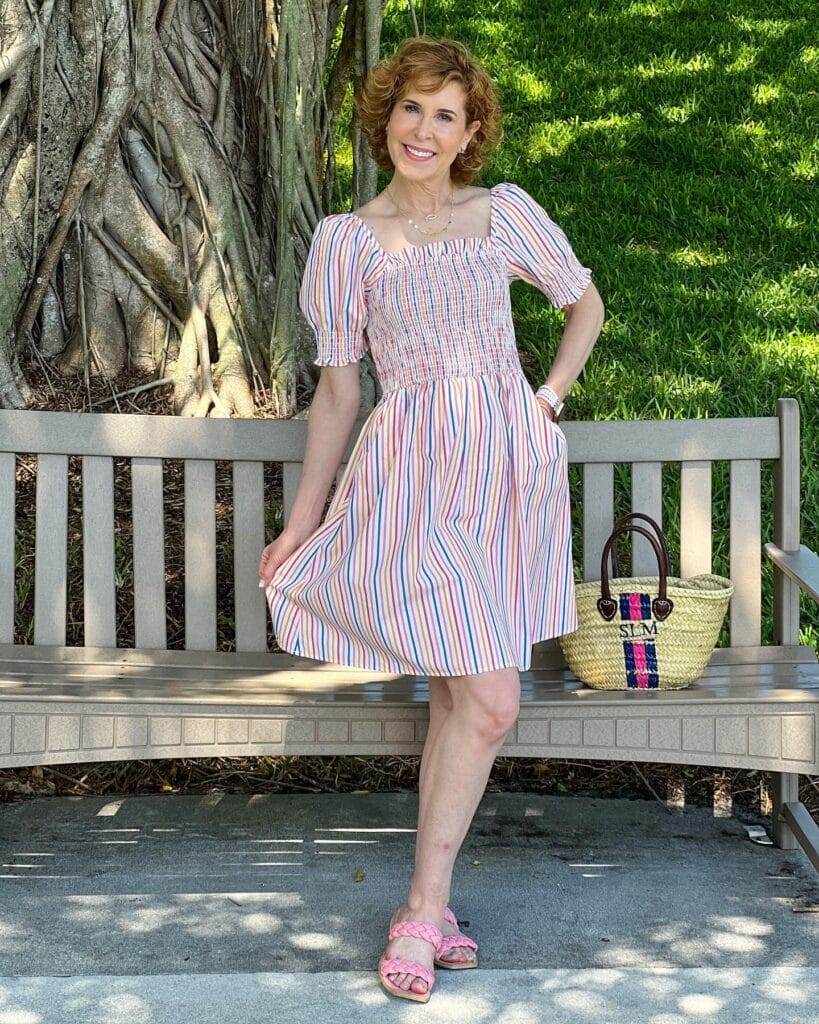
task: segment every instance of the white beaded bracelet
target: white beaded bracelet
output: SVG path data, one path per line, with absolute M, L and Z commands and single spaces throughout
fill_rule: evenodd
M 548 385 L 544 384 L 536 390 L 536 395 L 545 399 L 554 411 L 556 416 L 559 415 L 563 405 L 556 392 Z

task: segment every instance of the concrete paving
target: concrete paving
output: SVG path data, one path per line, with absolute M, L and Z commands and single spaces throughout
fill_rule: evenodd
M 396 794 L 41 798 L 0 808 L 0 1024 L 185 1024 L 342 1021 L 386 1024 L 420 1014 L 431 1022 L 526 1024 L 618 1021 L 626 1013 L 630 1024 L 681 1024 L 687 1022 L 814 1024 L 819 1020 L 819 878 L 803 854 L 753 843 L 744 826 L 764 821 L 756 816 L 716 817 L 707 809 L 670 810 L 658 802 L 488 793 L 484 796 L 456 864 L 451 902 L 465 930 L 479 942 L 480 967 L 469 971 L 438 970 L 433 998 L 424 1006 L 392 998 L 379 987 L 374 971 L 392 908 L 403 899 L 412 863 L 417 793 Z

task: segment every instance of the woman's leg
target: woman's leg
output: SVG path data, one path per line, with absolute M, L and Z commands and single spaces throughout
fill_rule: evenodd
M 429 676 L 429 724 L 421 759 L 419 771 L 419 810 L 418 817 L 419 829 L 424 819 L 426 807 L 428 767 L 432 751 L 442 726 L 453 706 L 449 690 L 449 682 L 446 676 Z
M 453 706 L 438 728 L 425 764 L 423 820 L 419 819 L 414 870 L 406 903 L 397 913 L 396 920 L 409 918 L 429 920 L 441 927 L 444 923 L 443 912 L 448 902 L 453 865 L 483 793 L 497 753 L 518 716 L 520 697 L 520 677 L 515 667 L 495 671 L 449 678 L 449 691 Z M 434 953 L 429 943 L 410 937 L 402 937 L 388 942 L 387 955 L 415 959 L 431 967 Z M 421 993 L 426 992 L 426 982 L 410 974 L 390 975 L 393 984 Z
M 418 830 L 422 830 L 425 817 L 428 790 L 427 781 L 429 762 L 442 725 L 453 706 L 449 690 L 449 679 L 444 676 L 429 676 L 429 722 L 419 770 L 419 797 Z M 458 963 L 474 960 L 476 956 L 471 948 L 463 946 L 455 946 L 449 948 L 443 956 L 446 961 Z M 441 929 L 445 936 L 458 933 L 459 928 L 445 920 Z

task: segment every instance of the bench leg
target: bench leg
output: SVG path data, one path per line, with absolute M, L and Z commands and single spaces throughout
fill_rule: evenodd
M 794 834 L 783 816 L 783 808 L 786 803 L 797 802 L 799 798 L 799 775 L 794 773 L 774 772 L 771 774 L 772 792 L 772 827 L 774 843 L 781 849 L 796 849 L 799 845 Z
M 819 826 L 805 806 L 798 798 L 798 787 L 799 775 L 792 773 L 772 773 L 773 836 L 775 844 L 781 848 L 787 850 L 800 848 L 806 855 L 819 873 Z

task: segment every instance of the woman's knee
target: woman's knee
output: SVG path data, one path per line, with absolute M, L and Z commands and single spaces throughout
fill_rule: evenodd
M 454 678 L 451 685 L 452 698 L 457 710 L 468 718 L 479 731 L 490 740 L 496 740 L 505 736 L 517 720 L 520 708 L 520 679 L 518 669 L 512 668 Z

